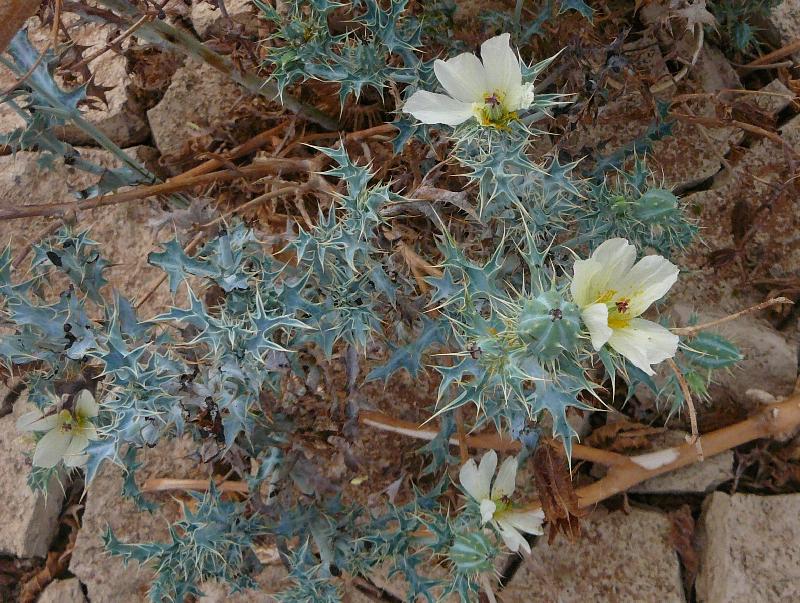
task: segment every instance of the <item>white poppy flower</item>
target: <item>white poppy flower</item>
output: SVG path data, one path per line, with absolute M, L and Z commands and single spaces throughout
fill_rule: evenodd
M 489 523 L 499 530 L 501 536 L 506 545 L 511 551 L 516 552 L 521 548 L 530 553 L 530 546 L 521 533 L 539 535 L 543 533 L 542 526 L 544 515 L 542 510 L 530 511 L 515 510 L 510 499 L 515 489 L 518 464 L 517 457 L 509 457 L 502 464 L 492 485 L 492 480 L 497 464 L 497 454 L 493 449 L 482 456 L 479 466 L 470 458 L 461 468 L 459 476 L 461 485 L 468 494 L 479 503 L 483 524 Z
M 435 75 L 448 95 L 422 91 L 415 92 L 405 104 L 403 111 L 412 115 L 423 123 L 455 126 L 475 117 L 481 125 L 505 127 L 509 122 L 517 117 L 516 112 L 528 108 L 534 100 L 533 83 L 523 84 L 519 59 L 510 46 L 510 34 L 506 33 L 483 42 L 481 49 L 481 59 L 470 53 L 464 53 L 446 61 L 438 60 L 434 62 Z
M 588 329 L 594 349 L 599 350 L 607 343 L 635 366 L 650 375 L 655 374 L 651 366 L 674 356 L 677 350 L 679 338 L 661 325 L 638 317 L 653 303 L 664 296 L 677 280 L 679 269 L 673 263 L 658 255 L 645 256 L 636 263 L 636 249 L 625 238 L 613 238 L 602 243 L 588 259 L 575 261 L 571 291 L 574 301 L 581 309 L 582 318 Z
M 83 465 L 89 457 L 83 453 L 91 440 L 99 439 L 92 420 L 99 413 L 99 408 L 89 390 L 81 390 L 74 407 L 74 412 L 64 409 L 55 414 L 45 416 L 38 410 L 27 413 L 18 419 L 17 428 L 22 431 L 47 432 L 37 443 L 33 458 L 33 466 L 53 468 L 61 459 L 67 467 L 78 467 Z

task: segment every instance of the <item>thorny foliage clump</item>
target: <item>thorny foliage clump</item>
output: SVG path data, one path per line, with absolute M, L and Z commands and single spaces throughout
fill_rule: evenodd
M 615 155 L 578 162 L 533 152 L 540 126 L 571 101 L 560 94 L 538 94 L 530 110 L 504 129 L 468 125 L 436 130 L 399 117 L 394 149 L 452 141 L 450 159 L 466 180 L 468 194 L 439 190 L 439 201 L 423 203 L 352 159 L 342 144 L 315 149 L 330 160 L 323 177 L 339 191 L 312 221 L 290 225 L 280 250 L 270 251 L 253 228 L 235 220 L 191 254 L 175 238 L 149 256 L 148 263 L 166 272 L 170 291 L 187 290 L 188 302 L 144 319 L 124 292 L 110 289 L 106 275 L 110 264 L 87 230 L 68 225 L 34 245 L 29 266 L 13 266 L 10 247 L 0 253 L 0 309 L 5 330 L 0 346 L 5 369 L 23 378 L 28 402 L 47 414 L 70 406 L 81 390 L 90 389 L 98 403 L 97 438 L 86 447 L 85 478 L 90 484 L 104 463 L 122 467 L 125 495 L 146 512 L 155 508 L 136 485 L 140 451 L 174 438 L 191 438 L 211 473 L 233 475 L 248 485 L 249 495 L 233 501 L 213 486 L 186 504 L 166 543 L 123 543 L 110 530 L 104 537 L 110 553 L 158 568 L 150 593 L 152 601 L 178 601 L 201 592 L 203 580 L 222 580 L 236 590 L 256 587 L 257 546 L 274 542 L 289 571 L 291 586 L 276 597 L 283 601 L 339 601 L 345 576 L 366 576 L 379 567 L 406 580 L 408 601 L 451 593 L 474 601 L 482 573 L 493 573 L 498 541 L 481 529 L 481 512 L 472 504 L 454 512 L 448 467 L 457 462 L 450 449 L 458 408 L 470 410 L 470 430 L 491 426 L 522 442 L 524 460 L 543 433 L 559 439 L 568 455 L 576 435 L 567 418 L 572 409 L 600 408 L 601 395 L 614 384 L 629 396 L 638 384 L 651 389 L 680 410 L 684 401 L 679 381 L 670 375 L 660 386 L 613 351 L 592 349 L 569 289 L 575 252 L 584 256 L 608 238 L 625 237 L 642 252 L 654 250 L 668 258 L 688 246 L 698 231 L 677 197 L 657 183 L 642 154 L 670 125 L 659 118 L 645 136 Z M 423 60 L 422 46 L 449 27 L 453 7 L 442 1 L 411 12 L 406 0 L 341 3 L 324 0 L 255 4 L 275 25 L 265 64 L 282 91 L 314 80 L 338 85 L 341 102 L 369 91 L 406 98 L 418 88 L 435 89 L 431 60 Z M 371 506 L 348 499 L 303 447 L 292 405 L 336 365 L 342 365 L 347 384 L 341 432 L 347 438 L 358 437 L 357 414 L 366 403 L 358 390 L 371 381 L 391 385 L 401 372 L 415 379 L 431 367 L 439 377 L 438 395 L 427 410 L 438 417 L 438 435 L 420 450 L 427 466 L 406 495 Z M 120 171 L 101 171 L 53 135 L 53 127 L 70 120 L 87 128 L 78 108 L 85 90 L 64 91 L 54 80 L 50 53 L 32 70 L 37 55 L 21 32 L 2 61 L 28 79 L 5 100 L 27 123 L 2 139 L 12 150 L 36 148 L 104 177 L 85 197 L 152 178 L 129 159 Z M 740 360 L 738 350 L 716 334 L 702 334 L 682 342 L 676 361 L 694 394 L 703 397 L 712 372 Z M 486 13 L 484 19 L 516 30 L 521 44 L 542 32 L 543 24 L 570 10 L 591 19 L 591 11 L 583 1 L 546 1 L 539 19 L 525 27 L 516 14 Z M 428 245 L 403 242 L 403 220 L 433 234 Z M 41 488 L 59 468 L 32 470 L 30 484 Z M 444 580 L 433 579 L 427 570 L 433 558 L 449 572 Z M 422 174 L 438 168 L 434 152 L 422 154 Z M 547 61 L 524 69 L 528 82 L 549 65 Z M 379 347 L 386 351 L 385 361 L 372 360 Z M 411 255 L 396 253 L 399 242 Z

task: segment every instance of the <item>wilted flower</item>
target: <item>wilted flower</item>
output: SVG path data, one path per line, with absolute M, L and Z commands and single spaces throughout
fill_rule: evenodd
M 588 259 L 575 261 L 571 292 L 574 300 L 581 309 L 581 316 L 588 329 L 594 349 L 599 350 L 607 343 L 635 366 L 650 375 L 655 374 L 651 366 L 675 355 L 679 338 L 661 325 L 638 317 L 653 303 L 664 296 L 677 280 L 679 269 L 672 263 L 658 255 L 645 256 L 635 264 L 636 250 L 625 238 L 613 238 L 602 243 Z
M 517 457 L 508 457 L 502 464 L 492 485 L 492 480 L 497 464 L 497 453 L 491 449 L 482 458 L 478 466 L 472 458 L 468 460 L 462 467 L 459 474 L 461 485 L 468 494 L 479 503 L 483 524 L 490 523 L 499 530 L 501 536 L 507 547 L 515 553 L 521 547 L 530 554 L 530 546 L 521 533 L 526 533 L 538 535 L 543 533 L 542 526 L 544 515 L 541 510 L 529 511 L 515 510 L 510 499 L 515 489 L 518 464 Z
M 73 413 L 64 408 L 55 414 L 45 415 L 38 410 L 27 413 L 18 419 L 17 428 L 22 431 L 47 432 L 37 443 L 33 458 L 33 466 L 53 468 L 61 459 L 67 467 L 79 467 L 86 462 L 88 456 L 83 453 L 90 441 L 98 438 L 96 428 L 91 419 L 97 416 L 99 408 L 92 395 L 88 390 L 81 390 L 75 403 Z
M 533 101 L 533 83 L 523 84 L 519 59 L 510 46 L 510 35 L 506 33 L 485 41 L 481 47 L 481 59 L 470 53 L 464 53 L 446 61 L 435 60 L 434 71 L 439 82 L 449 95 L 420 91 L 415 92 L 406 102 L 403 110 L 424 123 L 435 124 L 458 125 L 475 116 L 481 125 L 505 127 L 511 120 L 518 118 L 516 112 L 528 108 Z

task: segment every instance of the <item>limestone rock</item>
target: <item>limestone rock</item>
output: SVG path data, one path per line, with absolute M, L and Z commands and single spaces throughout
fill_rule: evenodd
M 90 62 L 88 66 L 96 85 L 108 88 L 105 92 L 105 99 L 108 103 L 99 102 L 84 110 L 84 118 L 96 127 L 120 147 L 132 146 L 144 142 L 149 134 L 143 107 L 136 98 L 132 79 L 127 70 L 127 58 L 111 49 Z M 73 39 L 77 44 L 90 47 L 85 51 L 84 56 L 88 56 L 105 46 L 107 40 L 117 35 L 114 26 L 91 23 L 87 23 L 74 28 L 71 33 Z M 68 125 L 59 132 L 60 136 L 68 142 L 79 145 L 96 144 L 93 138 L 77 127 Z
M 91 229 L 91 237 L 99 242 L 105 256 L 116 265 L 108 271 L 107 276 L 112 285 L 131 298 L 142 292 L 162 272 L 146 263 L 148 253 L 157 249 L 157 236 L 149 225 L 149 220 L 160 213 L 151 201 L 136 201 L 131 203 L 103 207 L 80 214 L 79 226 Z M 38 153 L 20 152 L 15 156 L 0 156 L 0 208 L 6 208 L 45 203 L 63 202 L 72 198 L 70 191 L 80 189 L 94 183 L 98 178 L 56 159 L 48 168 L 40 164 L 41 157 Z M 0 220 L 0 239 L 4 245 L 10 241 L 15 254 L 27 243 L 52 223 L 50 219 Z M 79 148 L 81 155 L 97 164 L 108 167 L 115 167 L 119 163 L 103 150 Z M 143 309 L 144 314 L 166 307 L 172 300 L 167 287 L 161 287 Z M 127 151 L 141 162 L 152 156 L 153 150 L 148 147 L 136 147 Z
M 759 95 L 755 95 L 754 104 L 759 108 L 774 117 L 790 105 L 794 96 L 790 90 L 777 78 L 761 89 L 761 91 L 769 94 Z
M 800 600 L 800 525 L 797 520 L 800 510 L 800 495 L 764 496 L 715 492 L 706 500 L 700 522 L 700 539 L 701 543 L 700 568 L 696 584 L 698 600 L 703 603 L 768 603 Z
M 250 590 L 235 594 L 231 594 L 227 586 L 217 582 L 203 583 L 200 588 L 205 595 L 198 599 L 198 603 L 274 603 L 275 599 L 270 595 L 285 589 L 291 586 L 286 579 L 287 573 L 282 565 L 266 565 L 255 578 L 261 590 Z
M 49 584 L 41 594 L 38 599 L 38 603 L 86 603 L 87 601 L 77 577 L 64 580 L 57 580 Z
M 620 601 L 632 601 L 670 603 L 683 603 L 685 598 L 682 586 L 678 558 L 669 540 L 670 522 L 666 516 L 658 512 L 634 508 L 629 515 L 619 512 L 609 514 L 599 509 L 582 523 L 583 535 L 577 543 L 571 543 L 560 537 L 551 545 L 547 545 L 546 538 L 540 538 L 533 549 L 531 558 L 523 563 L 501 594 L 505 603 L 527 603 L 531 601 L 557 601 L 561 603 L 578 603 Z
M 178 507 L 167 492 L 154 498 L 160 503 L 159 510 L 154 514 L 138 511 L 133 503 L 121 497 L 122 480 L 120 468 L 110 463 L 105 463 L 88 489 L 82 527 L 76 542 L 69 569 L 87 587 L 89 600 L 93 603 L 145 602 L 148 587 L 152 580 L 152 568 L 137 566 L 135 562 L 126 568 L 120 558 L 108 556 L 101 538 L 107 527 L 111 527 L 117 537 L 124 542 L 163 541 L 168 539 L 168 523 L 178 518 Z M 202 478 L 202 469 L 192 456 L 195 446 L 187 440 L 173 440 L 141 452 L 142 467 L 137 473 L 137 479 L 169 476 L 185 478 Z
M 408 584 L 401 572 L 389 578 L 389 568 L 388 564 L 384 567 L 378 568 L 369 576 L 373 584 L 384 591 L 394 600 L 408 601 Z M 419 573 L 433 579 L 442 580 L 446 579 L 449 574 L 447 569 L 432 561 L 426 569 L 418 568 Z M 459 597 L 452 594 L 445 598 L 441 598 L 442 593 L 440 588 L 435 588 L 432 594 L 435 600 L 444 603 L 455 603 L 459 601 Z M 415 603 L 422 603 L 425 599 L 421 596 L 416 599 Z
M 10 414 L 0 420 L 0 500 L 4 501 L 0 507 L 0 553 L 8 554 L 20 557 L 42 557 L 46 555 L 51 541 L 57 527 L 63 497 L 61 489 L 55 478 L 50 483 L 47 496 L 33 493 L 27 485 L 27 479 L 31 466 L 30 460 L 33 450 L 33 439 L 30 434 L 18 432 L 15 425 L 17 416 Z M 23 407 L 22 401 L 18 400 L 14 409 Z
M 777 45 L 787 45 L 800 39 L 800 0 L 785 0 L 773 9 L 768 17 L 767 22 L 769 28 L 776 39 Z M 796 52 L 791 56 L 796 59 L 800 58 L 800 52 Z
M 702 461 L 648 480 L 630 489 L 632 493 L 652 494 L 701 493 L 709 492 L 721 484 L 733 478 L 733 452 L 729 450 L 714 456 L 709 457 Z M 655 439 L 654 451 L 667 447 L 685 444 L 687 434 L 683 432 L 671 431 Z
M 776 396 L 787 395 L 792 392 L 798 375 L 797 360 L 797 342 L 788 342 L 782 334 L 774 330 L 769 324 L 754 316 L 745 316 L 721 325 L 714 331 L 729 339 L 738 346 L 745 358 L 729 371 L 717 371 L 712 389 L 712 398 L 718 398 L 720 394 L 746 408 L 753 407 L 752 399 L 746 392 L 754 386 L 763 389 Z M 701 323 L 721 317 L 721 315 L 699 312 L 696 307 L 685 304 L 673 306 L 671 314 L 682 324 L 687 324 L 689 316 L 695 311 Z
M 232 109 L 246 92 L 225 75 L 205 64 L 188 61 L 185 65 L 177 70 L 170 85 L 161 101 L 146 113 L 156 145 L 164 156 L 175 156 L 181 153 L 186 142 L 192 138 L 202 134 L 217 123 L 232 119 Z
M 663 176 L 664 186 L 680 191 L 694 186 L 711 178 L 721 169 L 722 159 L 743 136 L 733 128 L 702 127 L 682 121 L 675 121 L 671 135 L 655 142 L 648 156 L 648 163 L 655 173 Z M 587 123 L 580 123 L 574 133 L 565 136 L 565 147 L 578 156 L 586 153 L 586 148 L 596 148 L 598 153 L 605 155 L 623 147 L 644 134 L 655 118 L 650 101 L 638 90 L 631 88 L 598 109 L 596 118 Z M 689 86 L 689 92 L 712 92 L 725 88 L 740 87 L 738 77 L 719 51 L 710 46 L 703 50 L 690 76 L 681 82 L 681 86 Z M 631 57 L 631 66 L 659 91 L 656 95 L 659 100 L 665 100 L 675 94 L 675 86 L 670 84 L 671 76 L 663 56 L 656 45 L 636 51 Z M 709 102 L 702 101 L 691 104 L 694 116 L 715 117 L 714 107 Z
M 224 18 L 219 9 L 205 0 L 192 0 L 191 13 L 191 19 L 195 30 L 201 39 L 206 39 L 210 37 L 227 31 L 234 27 L 240 27 L 247 30 L 255 30 L 258 22 L 257 11 L 251 0 L 226 0 L 225 5 L 230 21 Z

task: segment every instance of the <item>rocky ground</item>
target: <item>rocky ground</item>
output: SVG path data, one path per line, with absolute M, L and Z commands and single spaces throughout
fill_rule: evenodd
M 760 444 L 712 457 L 698 465 L 644 483 L 590 512 L 578 542 L 538 540 L 529 559 L 510 558 L 498 569 L 502 576 L 499 597 L 504 602 L 657 602 L 750 603 L 800 600 L 800 497 L 800 473 L 773 479 L 775 450 Z M 792 168 L 781 143 L 734 128 L 680 123 L 673 136 L 657 144 L 651 158 L 662 172 L 665 183 L 682 193 L 701 220 L 703 242 L 691 249 L 682 263 L 689 268 L 670 302 L 674 316 L 685 322 L 695 312 L 704 321 L 747 307 L 793 281 L 795 297 L 800 297 L 800 200 L 796 195 L 767 210 L 746 259 L 710 267 L 709 252 L 738 246 L 730 221 L 743 202 L 754 206 L 772 193 L 771 183 L 783 182 Z M 91 603 L 143 601 L 151 578 L 148 568 L 125 567 L 105 554 L 100 537 L 109 523 L 122 540 L 133 541 L 165 537 L 166 520 L 179 509 L 169 495 L 150 495 L 164 504 L 156 515 L 141 514 L 119 497 L 122 480 L 116 468 L 106 466 L 83 497 L 81 481 L 64 478 L 64 491 L 55 483 L 47 498 L 32 495 L 26 485 L 29 442 L 15 431 L 14 422 L 25 406 L 17 404 L 13 413 L 0 419 L 0 590 L 13 591 L 16 578 L 28 576 L 27 601 Z M 179 172 L 209 136 L 235 136 L 240 129 L 263 130 L 264 108 L 212 68 L 166 56 L 159 69 L 140 73 L 132 58 L 106 52 L 93 66 L 100 84 L 108 87 L 107 104 L 90 112 L 89 118 L 117 143 L 163 174 Z M 743 349 L 746 360 L 712 387 L 711 403 L 699 409 L 701 432 L 728 424 L 751 414 L 764 399 L 753 387 L 780 398 L 796 390 L 798 373 L 798 312 L 790 309 L 781 314 L 750 314 L 722 330 Z M 172 233 L 154 226 L 163 220 L 166 210 L 156 201 L 142 201 L 89 212 L 83 216 L 113 262 L 113 284 L 133 295 L 147 288 L 159 273 L 145 262 L 148 253 Z M 0 207 L 62 201 L 71 187 L 87 185 L 91 179 L 64 164 L 41 168 L 32 152 L 0 157 Z M 641 133 L 651 118 L 635 116 L 642 97 L 634 90 L 604 107 L 593 127 L 580 129 L 563 141 L 563 148 L 578 151 L 599 140 L 610 145 Z M 800 153 L 800 105 L 779 76 L 757 86 L 771 94 L 758 96 L 759 110 L 772 121 L 784 144 Z M 693 90 L 714 93 L 742 87 L 743 75 L 714 46 L 706 45 L 682 95 Z M 142 477 L 200 475 L 186 445 L 180 442 L 147 451 Z M 170 17 L 190 25 L 205 40 L 227 25 L 206 2 L 192 0 Z M 281 589 L 285 571 L 274 562 L 259 577 L 264 593 L 230 596 L 220 585 L 207 585 L 204 601 L 270 601 L 269 592 Z M 765 26 L 782 46 L 800 38 L 800 1 L 785 0 Z M 18 248 L 47 229 L 46 219 L 0 224 L 0 239 Z M 657 44 L 638 53 L 634 60 L 657 81 L 671 71 Z M 245 0 L 227 0 L 228 12 L 241 27 L 258 29 Z M 623 418 L 645 422 L 653 417 L 652 401 L 642 391 Z M 402 585 L 375 575 L 386 602 L 403 599 Z M 172 301 L 164 286 L 143 306 L 146 315 Z M 681 439 L 687 425 L 676 419 L 660 437 L 661 444 Z M 103 44 L 107 34 L 98 26 L 84 29 L 81 44 Z M 102 164 L 115 164 L 104 150 L 82 147 L 80 152 Z M 62 137 L 77 145 L 88 145 L 80 132 L 65 130 Z M 371 600 L 355 589 L 347 595 L 353 601 Z M 15 119 L 0 109 L 3 129 Z M 714 115 L 711 105 L 696 110 L 699 115 Z M 618 127 L 620 114 L 628 116 L 624 130 Z M 0 72 L 0 89 L 10 81 Z M 642 21 L 659 18 L 644 11 Z M 676 95 L 674 86 L 659 94 Z M 785 468 L 798 458 L 783 459 Z

